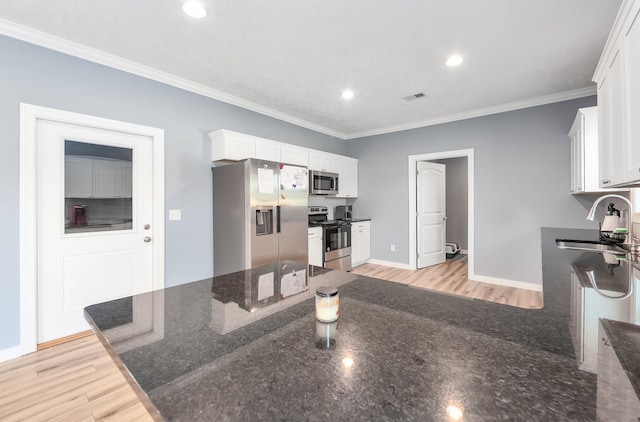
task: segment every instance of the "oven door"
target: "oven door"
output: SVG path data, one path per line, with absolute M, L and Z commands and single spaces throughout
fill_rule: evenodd
M 325 250 L 324 259 L 326 268 L 345 270 L 351 270 L 351 223 L 342 224 L 328 225 L 324 227 L 324 242 Z

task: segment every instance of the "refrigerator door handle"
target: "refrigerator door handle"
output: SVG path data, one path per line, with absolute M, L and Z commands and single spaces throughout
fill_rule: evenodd
M 276 207 L 276 232 L 279 233 L 281 232 L 281 207 L 282 206 L 278 205 Z

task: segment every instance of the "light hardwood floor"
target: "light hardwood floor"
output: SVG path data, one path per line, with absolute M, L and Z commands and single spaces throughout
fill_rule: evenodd
M 111 358 L 95 335 L 85 337 L 47 348 L 19 358 L 0 363 L 0 421 L 48 421 L 72 422 L 77 421 L 149 421 L 153 420 Z
M 419 270 L 407 270 L 372 264 L 365 264 L 351 270 L 352 273 L 409 285 L 414 287 L 437 291 L 529 309 L 541 309 L 543 305 L 543 297 L 542 292 L 515 288 L 473 281 L 467 278 L 468 270 L 467 260 L 454 259 L 438 265 L 424 268 Z
M 0 421 L 62 421 L 66 422 L 83 421 L 153 421 L 151 417 L 95 335 L 91 335 L 64 343 L 0 364 Z M 367 263 L 351 271 L 355 274 L 359 274 L 405 284 L 412 286 L 527 308 L 542 308 L 542 293 L 467 280 L 467 263 L 462 260 L 449 260 L 444 264 L 415 271 L 404 270 Z

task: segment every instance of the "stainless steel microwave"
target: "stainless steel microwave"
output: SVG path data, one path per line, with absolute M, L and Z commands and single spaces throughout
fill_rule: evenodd
M 309 170 L 309 194 L 322 195 L 334 195 L 338 194 L 338 187 L 339 185 L 338 174 L 334 173 L 314 170 Z

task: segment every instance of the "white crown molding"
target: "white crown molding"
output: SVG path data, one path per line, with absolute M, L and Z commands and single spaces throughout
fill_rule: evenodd
M 346 136 L 346 140 L 390 133 L 447 123 L 511 111 L 563 101 L 590 96 L 596 94 L 596 86 L 579 89 L 510 103 L 458 113 L 406 124 L 377 129 L 376 130 L 353 133 Z
M 346 135 L 342 133 L 269 108 L 188 80 L 111 54 L 71 41 L 0 18 L 0 34 L 66 54 L 156 81 L 236 106 L 305 128 L 344 140 Z

